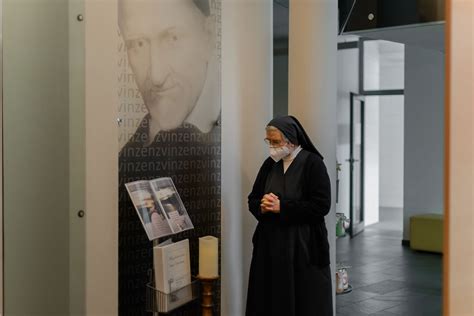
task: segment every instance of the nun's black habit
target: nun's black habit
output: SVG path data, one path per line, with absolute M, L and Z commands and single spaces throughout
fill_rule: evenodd
M 322 156 L 316 149 L 296 118 L 289 116 L 274 119 L 267 125 L 276 127 L 286 136 L 291 143 L 301 145 L 302 149 L 284 173 L 283 160 L 276 162 L 270 157 L 264 162 L 258 174 L 248 200 L 250 211 L 259 221 L 252 240 L 254 246 L 250 273 L 246 312 L 246 316 L 332 316 L 332 292 L 329 262 L 329 247 L 324 217 L 329 212 L 331 203 L 330 182 Z M 262 197 L 268 193 L 274 193 L 280 198 L 280 213 L 262 213 L 260 207 Z

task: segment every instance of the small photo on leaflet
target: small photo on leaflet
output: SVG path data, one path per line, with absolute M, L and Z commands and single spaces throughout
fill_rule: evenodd
M 182 201 L 171 178 L 159 178 L 151 181 L 152 186 L 157 198 L 161 204 L 165 214 L 170 223 L 171 228 L 175 233 L 195 228 L 194 227 Z

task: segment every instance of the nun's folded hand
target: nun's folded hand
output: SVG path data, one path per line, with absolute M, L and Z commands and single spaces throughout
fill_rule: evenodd
M 271 193 L 264 195 L 261 201 L 261 209 L 262 213 L 272 212 L 275 213 L 279 213 L 280 211 L 280 202 L 279 198 L 275 194 Z

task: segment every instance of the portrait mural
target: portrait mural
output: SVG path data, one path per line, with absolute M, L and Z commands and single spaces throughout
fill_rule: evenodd
M 149 280 L 149 271 L 153 265 L 152 243 L 148 238 L 125 188 L 125 183 L 140 180 L 149 180 L 161 177 L 171 177 L 195 228 L 184 231 L 172 237 L 175 241 L 190 238 L 191 270 L 193 275 L 198 275 L 198 237 L 212 235 L 220 238 L 220 207 L 221 203 L 220 182 L 221 175 L 220 76 L 220 0 L 118 0 L 118 80 L 117 91 L 120 101 L 118 106 L 119 144 L 119 315 L 149 315 L 146 310 L 146 284 Z M 172 315 L 199 315 L 199 310 L 195 304 L 190 304 L 176 310 Z M 219 315 L 220 287 L 217 283 L 215 312 Z

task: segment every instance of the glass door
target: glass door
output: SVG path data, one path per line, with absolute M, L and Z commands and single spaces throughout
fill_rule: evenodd
M 350 230 L 350 236 L 353 237 L 364 230 L 364 185 L 363 181 L 364 177 L 364 110 L 365 101 L 363 96 L 351 92 L 350 97 L 350 156 L 348 160 L 350 167 L 350 217 L 351 221 Z

